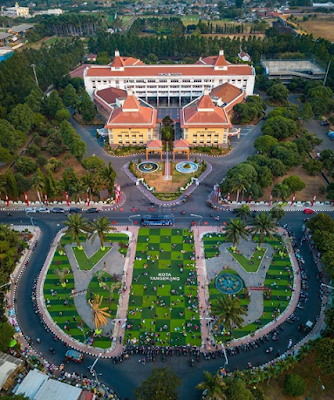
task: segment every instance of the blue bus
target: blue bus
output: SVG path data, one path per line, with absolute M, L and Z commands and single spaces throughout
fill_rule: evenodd
M 143 216 L 141 222 L 143 226 L 172 226 L 174 223 L 174 216 L 172 215 L 145 215 L 147 216 Z

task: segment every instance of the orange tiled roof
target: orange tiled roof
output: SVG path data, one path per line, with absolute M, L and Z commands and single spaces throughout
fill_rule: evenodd
M 251 66 L 244 64 L 236 64 L 238 65 L 227 64 L 227 69 L 223 70 L 214 70 L 213 65 L 201 65 L 197 64 L 187 65 L 137 65 L 128 67 L 126 66 L 123 71 L 112 71 L 109 66 L 91 66 L 87 72 L 87 77 L 102 77 L 123 76 L 136 77 L 153 76 L 160 77 L 162 73 L 167 75 L 179 74 L 182 76 L 192 76 L 196 75 L 201 76 L 208 76 L 227 75 L 234 76 L 253 75 Z
M 104 89 L 96 91 L 96 95 L 109 104 L 114 104 L 116 101 L 116 99 L 125 98 L 127 97 L 126 91 L 121 89 L 111 87 Z
M 149 148 L 162 148 L 162 141 L 160 140 L 151 140 L 148 142 L 147 143 L 146 147 Z
M 137 98 L 133 95 L 128 95 L 126 98 L 122 107 L 125 112 L 125 110 L 129 111 L 133 111 L 135 110 L 139 111 L 141 106 Z M 143 106 L 142 108 L 144 108 Z
M 211 90 L 210 95 L 222 100 L 225 103 L 229 103 L 235 99 L 237 97 L 241 95 L 242 91 L 243 90 L 229 83 L 225 83 L 216 87 Z
M 173 148 L 189 148 L 189 142 L 187 140 L 183 139 L 179 140 L 177 140 L 173 141 Z

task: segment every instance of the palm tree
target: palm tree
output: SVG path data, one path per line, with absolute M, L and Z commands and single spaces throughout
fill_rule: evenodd
M 68 220 L 63 222 L 68 227 L 68 232 L 70 235 L 70 243 L 76 242 L 79 250 L 82 250 L 81 239 L 80 241 L 80 236 L 87 237 L 87 233 L 89 230 L 87 219 L 82 217 L 80 214 L 75 214 L 71 215 L 68 215 Z
M 227 295 L 222 295 L 216 299 L 211 308 L 211 313 L 216 317 L 219 324 L 223 324 L 224 328 L 228 331 L 231 331 L 233 327 L 241 328 L 244 322 L 242 316 L 248 314 L 245 308 L 241 306 L 239 297 L 234 297 Z
M 250 224 L 251 226 L 250 231 L 253 236 L 253 238 L 257 235 L 259 236 L 259 240 L 258 240 L 260 247 L 262 243 L 263 243 L 266 236 L 272 239 L 274 234 L 277 230 L 276 222 L 275 221 L 270 214 L 271 213 L 262 212 L 258 214 L 251 220 Z
M 236 179 L 234 182 L 233 180 L 231 192 L 236 192 L 236 203 L 238 203 L 240 192 L 246 190 L 247 188 L 247 183 L 245 182 L 241 179 Z
M 107 217 L 103 216 L 104 217 L 98 217 L 97 220 L 90 223 L 91 236 L 89 237 L 93 240 L 91 242 L 93 243 L 97 236 L 98 237 L 99 237 L 101 245 L 101 250 L 104 251 L 105 249 L 105 243 L 107 236 L 107 234 L 111 231 L 109 230 L 114 230 L 116 229 L 112 227 L 110 222 Z
M 114 190 L 114 186 L 116 175 L 116 173 L 110 161 L 108 165 L 102 172 L 102 177 L 106 179 L 108 183 L 108 190 L 110 195 L 113 196 Z
M 284 217 L 286 213 L 284 209 L 283 209 L 281 205 L 276 205 L 278 206 L 274 206 L 270 211 L 271 216 L 276 220 L 279 221 Z
M 67 268 L 62 268 L 60 269 L 55 269 L 54 272 L 59 278 L 59 280 L 61 284 L 61 286 L 66 287 L 65 277 L 69 274 L 70 270 Z
M 45 177 L 39 168 L 38 168 L 35 174 L 33 175 L 32 180 L 32 185 L 33 189 L 37 192 L 38 199 L 41 204 L 42 202 L 41 197 L 41 193 L 42 193 L 45 187 L 46 182 L 45 181 Z
M 237 218 L 238 219 L 231 219 L 229 223 L 227 225 L 225 229 L 226 231 L 226 239 L 233 242 L 233 246 L 236 247 L 239 243 L 240 237 L 246 240 L 248 233 L 246 228 L 246 224 L 244 222 Z
M 69 189 L 70 194 L 75 196 L 75 201 L 81 203 L 81 195 L 84 191 L 84 186 L 82 182 L 78 180 L 74 182 L 73 183 Z
M 92 307 L 92 311 L 94 322 L 96 329 L 100 329 L 102 327 L 107 325 L 107 317 L 110 317 L 110 314 L 106 311 L 109 307 L 101 307 L 103 296 L 95 295 L 93 300 L 88 301 L 91 307 Z
M 244 205 L 241 207 L 236 209 L 235 212 L 238 218 L 242 219 L 241 220 L 246 222 L 250 216 L 251 215 L 251 211 L 248 205 Z
M 214 375 L 207 371 L 204 371 L 204 376 L 205 380 L 197 385 L 196 389 L 203 391 L 205 391 L 207 394 L 205 398 L 208 400 L 227 400 L 227 396 L 224 392 L 226 385 L 222 378 L 218 372 Z

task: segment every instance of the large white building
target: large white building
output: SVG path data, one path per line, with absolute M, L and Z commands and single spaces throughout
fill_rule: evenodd
M 126 90 L 131 89 L 134 95 L 154 105 L 181 106 L 201 96 L 205 89 L 211 90 L 220 85 L 228 83 L 243 90 L 247 96 L 253 94 L 255 79 L 255 71 L 252 66 L 244 64 L 232 64 L 226 61 L 223 50 L 220 50 L 219 55 L 200 58 L 195 64 L 147 65 L 140 60 L 132 57 L 121 57 L 118 51 L 115 51 L 115 56 L 111 64 L 103 66 L 99 65 L 89 65 L 84 71 L 83 76 L 87 92 L 93 97 L 93 92 L 110 87 Z

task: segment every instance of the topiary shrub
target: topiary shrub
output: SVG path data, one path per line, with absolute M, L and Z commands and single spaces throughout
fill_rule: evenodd
M 284 389 L 287 394 L 294 396 L 300 396 L 304 394 L 306 388 L 306 384 L 303 378 L 300 376 L 296 374 L 287 374 L 285 378 L 284 385 Z

